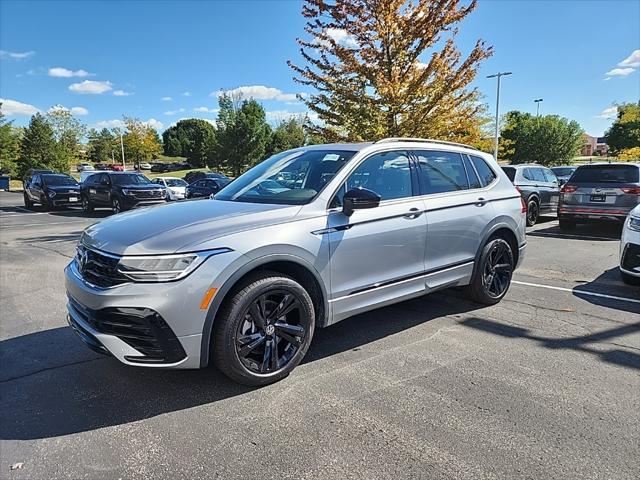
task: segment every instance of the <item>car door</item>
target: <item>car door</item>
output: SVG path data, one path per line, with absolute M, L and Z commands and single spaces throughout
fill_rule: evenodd
M 495 215 L 492 200 L 491 186 L 497 177 L 495 173 L 482 158 L 478 157 L 474 160 L 482 163 L 483 169 L 489 170 L 479 175 L 467 156 L 457 152 L 432 150 L 414 151 L 417 160 L 421 191 L 425 202 L 428 233 L 425 256 L 426 280 L 428 288 L 437 288 L 471 275 L 476 255 L 480 248 L 486 226 L 493 220 Z
M 39 174 L 35 174 L 27 183 L 26 186 L 27 194 L 30 200 L 38 202 L 42 201 L 41 195 L 40 184 L 41 182 Z
M 203 190 L 203 195 L 201 196 L 205 196 L 207 197 L 212 194 L 216 193 L 219 191 L 219 187 L 216 181 L 212 179 L 206 179 L 208 180 L 204 180 L 205 187 Z
M 551 208 L 551 189 L 545 177 L 543 169 L 539 167 L 533 167 L 529 169 L 533 175 L 534 185 L 538 190 L 540 197 L 540 207 L 541 211 L 549 211 Z
M 198 180 L 192 184 L 192 187 L 190 188 L 191 192 L 191 196 L 195 198 L 202 197 L 205 186 L 205 181 L 203 180 Z
M 110 205 L 111 180 L 109 175 L 105 173 L 100 175 L 99 181 L 95 185 L 94 202 L 104 205 Z
M 349 176 L 334 197 L 327 219 L 327 237 L 330 254 L 330 279 L 333 314 L 337 320 L 394 299 L 424 291 L 424 283 L 419 278 L 424 272 L 424 255 L 426 240 L 426 221 L 423 214 L 424 204 L 417 195 L 417 182 L 415 178 L 415 167 L 406 151 L 388 151 L 374 154 L 363 160 Z M 342 199 L 346 191 L 356 188 L 366 188 L 382 196 L 379 207 L 354 211 L 350 217 L 342 212 Z

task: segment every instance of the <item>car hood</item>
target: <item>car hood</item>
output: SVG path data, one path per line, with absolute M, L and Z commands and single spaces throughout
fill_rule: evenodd
M 234 233 L 253 228 L 280 223 L 288 220 L 300 210 L 301 206 L 275 205 L 222 201 L 208 200 L 175 203 L 151 208 L 145 208 L 113 216 L 89 227 L 84 231 L 81 240 L 83 244 L 109 253 L 130 255 L 172 253 L 198 250 L 198 244 Z M 221 243 L 220 247 L 229 247 Z

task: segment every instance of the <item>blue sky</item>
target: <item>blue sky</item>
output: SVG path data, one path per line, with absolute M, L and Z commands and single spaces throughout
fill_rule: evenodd
M 117 1 L 24 1 L 0 0 L 0 97 L 4 102 L 3 110 L 19 125 L 26 124 L 34 109 L 44 111 L 57 103 L 71 109 L 88 126 L 113 126 L 125 114 L 141 118 L 162 130 L 181 118 L 199 117 L 215 120 L 217 103 L 214 91 L 249 86 L 244 91 L 259 98 L 272 121 L 306 109 L 293 99 L 293 94 L 308 91 L 294 83 L 286 59 L 300 61 L 295 38 L 304 34 L 300 1 L 195 1 L 149 0 L 133 2 Z M 614 102 L 637 101 L 640 97 L 640 3 L 636 1 L 560 1 L 480 0 L 478 7 L 460 26 L 458 45 L 463 53 L 468 52 L 479 37 L 494 47 L 495 54 L 484 63 L 474 84 L 479 88 L 493 113 L 495 102 L 495 81 L 484 77 L 498 71 L 513 71 L 513 75 L 502 80 L 501 112 L 513 109 L 535 112 L 534 98 L 543 98 L 540 112 L 557 114 L 577 120 L 589 134 L 601 135 L 611 123 L 610 108 Z

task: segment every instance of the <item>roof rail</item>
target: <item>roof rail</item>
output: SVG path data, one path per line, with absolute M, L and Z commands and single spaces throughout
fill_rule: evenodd
M 399 142 L 426 142 L 439 144 L 446 145 L 456 146 L 468 148 L 474 150 L 479 150 L 474 147 L 465 144 L 447 141 L 440 140 L 419 138 L 405 137 L 391 137 L 389 138 L 385 138 L 374 142 L 374 144 L 384 143 Z

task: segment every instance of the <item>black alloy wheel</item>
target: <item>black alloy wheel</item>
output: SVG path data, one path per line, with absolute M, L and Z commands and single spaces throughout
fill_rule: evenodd
M 527 226 L 532 226 L 536 224 L 538 220 L 539 214 L 539 206 L 536 200 L 533 199 L 528 202 L 526 218 L 527 222 Z
M 294 279 L 278 272 L 270 271 L 258 271 L 251 274 L 227 294 L 214 320 L 210 351 L 214 362 L 220 371 L 236 382 L 251 386 L 260 386 L 273 383 L 285 377 L 300 363 L 307 351 L 313 336 L 315 325 L 315 312 L 313 302 L 307 290 Z
M 264 374 L 274 373 L 286 367 L 302 345 L 306 335 L 306 329 L 300 322 L 302 306 L 300 301 L 294 293 L 287 290 L 271 290 L 259 296 L 246 310 L 243 321 L 238 324 L 236 350 L 238 357 L 244 366 L 253 373 Z
M 501 301 L 506 294 L 510 285 L 515 265 L 513 250 L 510 244 L 503 237 L 494 237 L 485 244 L 475 268 L 471 283 L 465 289 L 468 297 L 479 303 L 487 305 L 493 305 Z
M 121 212 L 122 212 L 122 207 L 119 199 L 117 198 L 113 198 L 111 202 L 112 212 L 113 214 L 117 214 Z
M 82 195 L 81 199 L 82 207 L 84 213 L 89 213 L 93 212 L 94 208 L 94 207 L 90 200 L 86 195 Z
M 25 207 L 27 207 L 29 208 L 33 206 L 33 203 L 29 198 L 26 192 L 23 192 L 24 203 Z

